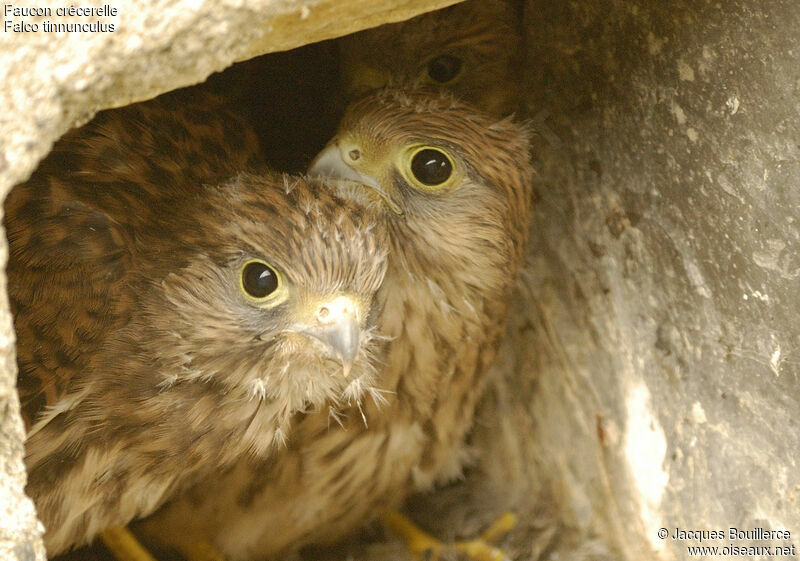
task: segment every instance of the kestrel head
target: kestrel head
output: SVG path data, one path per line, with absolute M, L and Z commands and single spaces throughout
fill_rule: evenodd
M 339 42 L 343 88 L 347 99 L 351 100 L 369 90 L 387 87 L 425 86 L 449 91 L 480 109 L 498 115 L 509 115 L 517 109 L 520 94 L 521 18 L 520 2 L 513 0 L 469 0 L 444 9 L 425 14 L 404 22 L 386 25 L 343 38 Z
M 528 225 L 532 171 L 529 160 L 527 131 L 508 119 L 500 120 L 444 95 L 423 91 L 383 90 L 364 97 L 349 107 L 336 136 L 316 158 L 309 170 L 310 175 L 327 176 L 339 194 L 382 211 L 395 241 L 402 237 L 406 253 L 417 250 L 416 257 L 431 262 L 450 254 L 464 261 L 496 268 L 519 260 Z
M 271 454 L 292 435 L 293 421 L 314 409 L 334 415 L 376 392 L 376 371 L 386 339 L 376 334 L 377 293 L 385 275 L 388 245 L 382 220 L 367 208 L 336 197 L 321 182 L 271 173 L 242 173 L 262 169 L 255 137 L 245 122 L 216 103 L 171 96 L 103 113 L 84 127 L 65 136 L 28 181 L 15 187 L 5 202 L 4 224 L 9 237 L 8 289 L 15 317 L 20 398 L 30 427 L 26 441 L 27 489 L 46 528 L 46 548 L 51 556 L 91 540 L 103 530 L 148 515 L 186 486 L 247 456 Z
M 386 252 L 384 234 L 375 217 L 355 204 L 336 198 L 318 182 L 292 178 L 241 174 L 228 185 L 209 189 L 201 208 L 177 231 L 187 256 L 160 256 L 159 261 L 172 258 L 174 270 L 164 276 L 145 304 L 144 326 L 134 326 L 162 341 L 155 345 L 165 386 L 190 380 L 208 382 L 242 398 L 263 399 L 267 407 L 280 408 L 282 418 L 328 401 L 335 403 L 357 400 L 373 381 L 376 338 L 374 322 L 373 297 L 384 277 Z

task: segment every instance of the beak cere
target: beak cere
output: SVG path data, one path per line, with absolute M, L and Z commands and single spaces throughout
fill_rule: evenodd
M 322 150 L 313 160 L 308 170 L 309 176 L 328 177 L 365 183 L 363 176 L 343 161 L 341 152 L 337 143 L 331 143 Z
M 402 215 L 403 211 L 375 177 L 360 172 L 354 167 L 359 165 L 362 155 L 362 151 L 357 145 L 351 145 L 341 148 L 337 142 L 332 142 L 321 151 L 313 160 L 308 170 L 309 176 L 335 179 L 359 183 L 371 189 L 378 194 L 385 203 L 395 214 Z
M 313 323 L 303 331 L 323 342 L 332 350 L 342 363 L 344 376 L 348 377 L 354 361 L 358 353 L 360 341 L 359 308 L 357 303 L 352 298 L 341 296 L 331 301 L 320 304 L 316 311 Z

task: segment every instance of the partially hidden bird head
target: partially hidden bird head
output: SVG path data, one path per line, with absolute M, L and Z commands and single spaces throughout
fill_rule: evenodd
M 348 108 L 337 134 L 311 164 L 309 175 L 330 178 L 326 181 L 341 195 L 382 211 L 395 240 L 401 238 L 409 251 L 408 244 L 416 244 L 416 259 L 434 263 L 450 255 L 467 265 L 485 263 L 486 274 L 491 275 L 490 268 L 507 268 L 507 263 L 520 260 L 528 226 L 532 175 L 527 130 L 507 118 L 502 120 L 455 100 L 452 96 L 424 90 L 380 90 L 358 100 Z
M 326 402 L 337 404 L 359 399 L 372 386 L 381 339 L 375 330 L 373 298 L 384 277 L 386 252 L 384 231 L 375 217 L 361 207 L 335 197 L 318 182 L 286 176 L 279 178 L 241 174 L 225 187 L 208 187 L 195 226 L 180 229 L 187 232 L 183 243 L 190 254 L 175 271 L 163 277 L 146 318 L 153 333 L 163 340 L 158 352 L 166 386 L 192 379 L 218 386 L 233 399 L 259 399 L 285 417 Z
M 449 91 L 480 109 L 498 115 L 509 115 L 517 109 L 521 92 L 519 66 L 521 51 L 521 2 L 517 0 L 469 0 L 441 10 L 427 13 L 404 22 L 389 24 L 345 37 L 338 41 L 343 91 L 347 100 L 352 100 L 367 91 L 387 87 L 423 86 Z

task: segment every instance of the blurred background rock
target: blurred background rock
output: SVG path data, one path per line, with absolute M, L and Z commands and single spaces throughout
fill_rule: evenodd
M 484 400 L 472 439 L 475 461 L 463 481 L 409 502 L 409 513 L 443 539 L 476 533 L 504 510 L 513 508 L 522 520 L 503 545 L 517 559 L 685 559 L 689 543 L 658 539 L 658 528 L 715 529 L 762 527 L 800 532 L 799 418 L 800 360 L 800 52 L 800 5 L 790 0 L 710 2 L 617 0 L 558 3 L 530 0 L 525 3 L 524 113 L 538 131 L 533 157 L 537 175 L 530 249 L 504 351 Z M 1 34 L 0 188 L 5 192 L 28 175 L 56 138 L 100 109 L 122 105 L 200 81 L 234 62 L 402 19 L 453 2 L 253 0 L 245 3 L 118 2 L 120 30 L 112 34 L 59 36 L 43 34 Z M 336 89 L 335 52 L 325 43 L 247 63 L 270 69 L 261 83 L 239 88 L 287 87 L 286 108 L 269 107 L 287 147 L 305 134 L 323 144 L 335 126 L 337 106 L 320 83 Z M 30 504 L 22 496 L 22 429 L 15 395 L 11 318 L 3 295 L 0 391 L 0 558 L 27 561 L 44 557 Z M 308 552 L 307 557 L 397 558 L 401 553 L 393 539 L 368 529 L 358 539 L 335 550 Z M 290 134 L 292 116 L 316 111 L 319 129 Z M 209 86 L 229 88 L 252 73 L 240 69 L 214 77 Z M 297 150 L 290 150 L 281 165 L 290 168 Z

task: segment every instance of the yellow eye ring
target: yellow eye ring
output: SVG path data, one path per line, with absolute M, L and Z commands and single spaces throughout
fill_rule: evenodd
M 418 189 L 425 191 L 437 191 L 452 187 L 458 176 L 458 169 L 452 157 L 443 148 L 426 145 L 416 145 L 408 148 L 403 155 L 401 169 L 406 180 Z
M 277 305 L 286 299 L 288 294 L 286 282 L 281 274 L 273 267 L 260 259 L 252 259 L 245 262 L 240 269 L 239 280 L 240 289 L 248 300 L 261 304 Z

